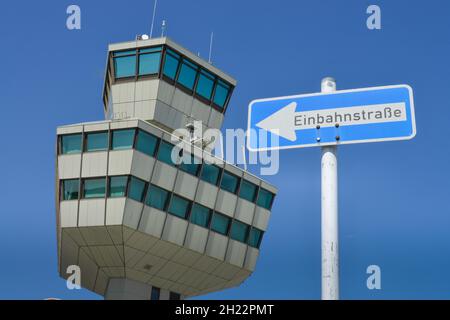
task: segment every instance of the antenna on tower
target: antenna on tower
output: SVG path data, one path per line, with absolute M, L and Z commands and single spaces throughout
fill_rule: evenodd
M 161 30 L 161 37 L 164 37 L 164 35 L 166 27 L 166 20 L 164 20 L 162 21 Z
M 212 53 L 213 37 L 214 36 L 213 32 L 211 32 L 210 39 L 209 54 L 208 59 L 208 63 L 212 64 Z
M 154 23 L 156 11 L 157 4 L 157 0 L 154 0 L 154 3 L 153 12 L 151 25 L 150 34 L 150 38 L 152 38 L 153 30 Z

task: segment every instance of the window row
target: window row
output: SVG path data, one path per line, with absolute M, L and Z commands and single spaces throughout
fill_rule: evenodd
M 188 154 L 183 154 L 182 150 L 174 145 L 140 129 L 131 128 L 111 131 L 111 136 L 108 131 L 102 132 L 93 132 L 65 135 L 60 136 L 60 153 L 65 154 L 80 153 L 82 149 L 86 152 L 112 150 L 135 149 L 149 156 L 154 157 L 160 161 L 176 167 L 185 172 L 197 177 L 206 182 L 210 183 L 251 202 L 255 203 L 259 206 L 270 210 L 274 199 L 274 194 L 263 188 L 258 187 L 257 185 L 213 164 L 202 163 L 202 160 Z
M 90 178 L 82 179 L 80 185 L 80 179 L 72 179 L 62 180 L 61 185 L 61 200 L 71 200 L 101 198 L 127 197 L 139 202 L 142 202 L 149 206 L 186 220 L 194 224 L 207 228 L 238 241 L 245 243 L 253 247 L 259 248 L 263 232 L 242 222 L 212 210 L 200 204 L 191 201 L 155 185 L 147 183 L 139 178 L 128 176 L 114 176 L 98 178 Z
M 161 289 L 157 287 L 152 286 L 151 293 L 151 300 L 160 300 Z M 181 295 L 178 293 L 170 291 L 169 294 L 169 300 L 179 300 L 181 299 Z
M 192 61 L 169 48 L 164 46 L 137 49 L 121 51 L 117 51 L 113 53 L 115 79 L 132 78 L 151 75 L 160 77 L 170 83 L 173 84 L 207 104 L 212 106 L 221 111 L 225 108 L 231 93 L 231 85 L 208 71 Z

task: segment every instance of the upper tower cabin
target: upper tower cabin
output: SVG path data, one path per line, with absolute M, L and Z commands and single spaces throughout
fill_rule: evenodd
M 150 122 L 170 132 L 179 128 L 183 128 L 194 121 L 201 121 L 204 130 L 208 128 L 220 128 L 236 81 L 231 77 L 204 60 L 167 38 L 163 37 L 145 40 L 139 40 L 114 44 L 109 45 L 108 56 L 103 97 L 105 116 L 106 120 L 113 120 L 129 118 L 136 118 Z

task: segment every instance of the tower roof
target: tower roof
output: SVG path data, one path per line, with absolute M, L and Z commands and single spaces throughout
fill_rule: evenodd
M 136 40 L 124 42 L 109 44 L 108 48 L 108 52 L 120 51 L 124 50 L 142 48 L 155 46 L 162 45 L 166 45 L 171 48 L 180 53 L 209 71 L 213 73 L 223 79 L 229 83 L 233 86 L 236 86 L 237 82 L 234 78 L 229 75 L 216 67 L 210 63 L 167 37 L 163 37 L 159 38 L 153 38 L 145 40 Z

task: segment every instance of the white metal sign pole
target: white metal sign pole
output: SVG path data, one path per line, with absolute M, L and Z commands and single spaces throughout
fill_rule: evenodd
M 339 300 L 339 260 L 338 229 L 338 193 L 337 146 L 322 146 L 321 173 L 321 244 L 322 266 L 322 300 Z M 336 90 L 336 81 L 332 78 L 324 78 L 321 83 L 321 92 L 332 92 Z

